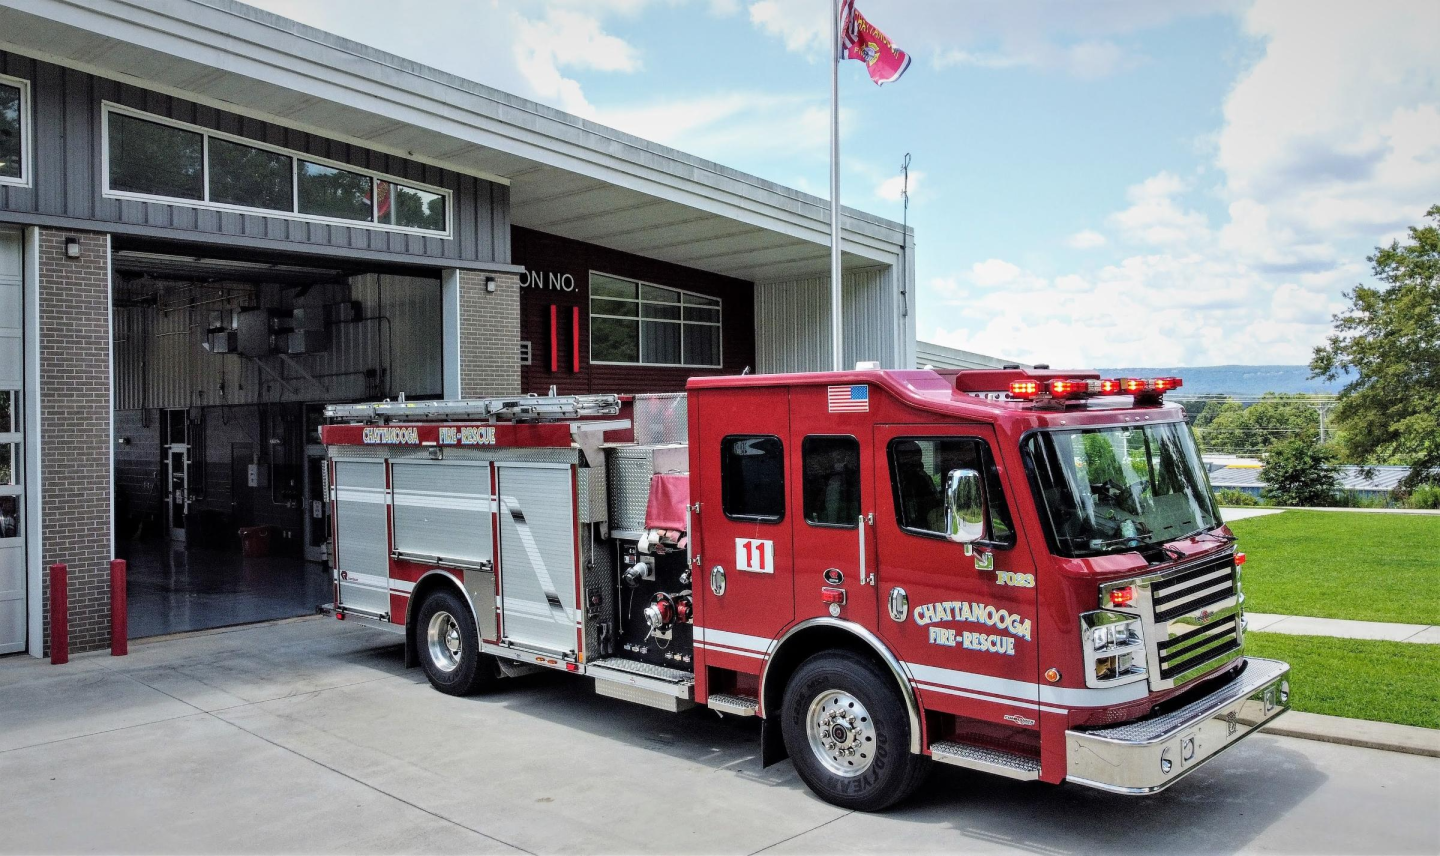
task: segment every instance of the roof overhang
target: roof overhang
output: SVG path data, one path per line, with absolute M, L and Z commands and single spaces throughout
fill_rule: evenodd
M 823 273 L 829 268 L 829 207 L 826 201 L 230 0 L 197 0 L 160 4 L 123 0 L 28 0 L 21 9 L 0 5 L 0 48 L 246 115 L 509 184 L 513 224 L 747 280 L 775 281 Z M 901 225 L 846 208 L 842 214 L 844 262 L 847 269 L 896 264 L 904 249 Z

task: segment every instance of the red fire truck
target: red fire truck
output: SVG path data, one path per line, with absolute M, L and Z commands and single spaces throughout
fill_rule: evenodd
M 370 622 L 405 634 L 406 654 L 441 692 L 463 695 L 523 673 L 551 669 L 592 677 L 598 693 L 671 710 L 703 705 L 724 714 L 759 717 L 763 764 L 789 757 L 807 786 L 834 805 L 867 810 L 883 809 L 914 791 L 932 761 L 1052 784 L 1068 781 L 1129 795 L 1158 792 L 1289 707 L 1288 665 L 1243 655 L 1242 555 L 1220 517 L 1182 408 L 1162 400 L 1177 378 L 1106 380 L 1094 372 L 1008 369 L 975 371 L 877 371 L 692 379 L 686 395 L 560 396 L 332 406 L 323 434 L 329 457 L 337 618 Z

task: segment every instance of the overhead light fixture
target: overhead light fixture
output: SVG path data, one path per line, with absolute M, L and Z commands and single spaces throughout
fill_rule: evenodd
M 487 276 L 485 279 L 485 288 L 487 293 L 494 293 L 496 289 L 495 277 Z
M 81 250 L 79 240 L 73 237 L 66 237 L 65 242 L 65 256 L 70 259 L 78 259 L 81 255 Z

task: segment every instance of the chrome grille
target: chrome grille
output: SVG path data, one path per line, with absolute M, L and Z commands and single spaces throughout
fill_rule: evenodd
M 1174 687 L 1206 674 L 1241 655 L 1243 642 L 1241 624 L 1241 598 L 1233 554 L 1228 553 L 1177 571 L 1143 580 L 1140 587 L 1148 607 L 1141 612 L 1148 613 L 1146 632 L 1151 686 L 1157 689 Z

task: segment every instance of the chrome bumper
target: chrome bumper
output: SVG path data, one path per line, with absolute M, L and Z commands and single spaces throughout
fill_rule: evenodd
M 1248 657 L 1244 670 L 1234 679 L 1203 698 L 1170 713 L 1102 729 L 1066 732 L 1068 781 L 1116 793 L 1145 794 L 1158 792 L 1289 708 L 1288 663 Z

